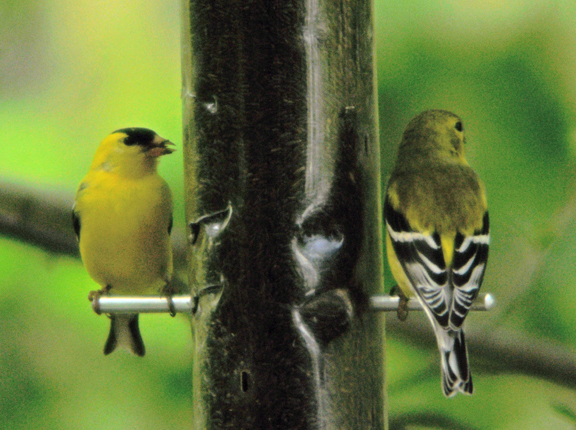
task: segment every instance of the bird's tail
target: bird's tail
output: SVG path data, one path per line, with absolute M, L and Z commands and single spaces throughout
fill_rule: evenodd
M 452 330 L 447 330 L 434 323 L 435 332 L 437 339 L 441 357 L 442 381 L 443 392 L 446 397 L 452 397 L 458 392 L 469 395 L 473 394 L 473 388 L 472 379 L 468 362 L 468 357 L 464 333 L 462 329 L 456 331 Z
M 145 347 L 139 330 L 138 321 L 138 314 L 118 314 L 116 315 L 110 315 L 111 323 L 109 335 L 104 347 L 104 354 L 107 355 L 113 352 L 118 347 L 122 347 L 136 355 L 141 356 L 145 356 Z

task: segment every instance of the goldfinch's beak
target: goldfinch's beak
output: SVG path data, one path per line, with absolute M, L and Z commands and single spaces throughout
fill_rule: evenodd
M 152 144 L 146 152 L 147 155 L 151 157 L 161 157 L 159 156 L 170 154 L 176 150 L 167 146 L 173 146 L 175 145 L 171 142 L 158 136 L 156 136 L 152 142 Z

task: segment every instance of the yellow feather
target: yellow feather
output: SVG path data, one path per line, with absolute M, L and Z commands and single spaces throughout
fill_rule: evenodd
M 168 229 L 171 219 L 172 205 L 170 192 L 166 183 L 157 173 L 137 180 L 130 180 L 102 172 L 98 172 L 86 180 L 88 186 L 82 193 L 76 204 L 76 209 L 81 215 L 80 253 L 89 273 L 101 286 L 111 285 L 115 294 L 140 294 L 159 291 L 170 278 L 172 271 L 172 253 Z
M 441 235 L 440 237 L 443 254 L 446 266 L 450 268 L 454 254 L 454 243 L 456 235 L 456 231 L 452 232 L 449 232 Z

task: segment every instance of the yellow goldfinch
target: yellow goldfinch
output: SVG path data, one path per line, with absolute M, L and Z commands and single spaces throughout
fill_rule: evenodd
M 483 184 L 464 158 L 464 131 L 461 119 L 452 113 L 441 110 L 430 110 L 422 113 L 410 121 L 403 135 L 400 145 L 396 165 L 389 180 L 384 206 L 387 234 L 387 251 L 389 264 L 400 289 L 407 297 L 416 296 L 432 324 L 441 355 L 443 393 L 449 398 L 458 393 L 473 394 L 473 387 L 462 325 L 482 283 L 488 256 L 489 238 L 489 221 L 486 196 Z
M 173 268 L 170 235 L 172 224 L 172 202 L 170 188 L 157 172 L 158 157 L 174 152 L 166 145 L 174 145 L 151 130 L 143 128 L 126 128 L 114 132 L 105 138 L 97 150 L 89 172 L 81 182 L 77 191 L 73 211 L 73 220 L 83 262 L 90 276 L 102 287 L 101 291 L 90 293 L 139 294 L 162 291 L 170 282 Z M 138 328 L 138 314 L 111 315 L 111 327 L 104 349 L 104 354 L 110 354 L 120 345 L 138 356 L 145 355 L 145 348 Z

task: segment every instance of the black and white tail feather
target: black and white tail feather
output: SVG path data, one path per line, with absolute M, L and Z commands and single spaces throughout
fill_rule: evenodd
M 454 253 L 451 265 L 447 266 L 444 257 L 440 235 L 436 232 L 426 234 L 412 230 L 406 218 L 392 207 L 387 198 L 384 207 L 387 230 L 395 252 L 414 291 L 433 326 L 441 356 L 442 378 L 443 393 L 449 398 L 458 393 L 473 394 L 473 387 L 462 324 L 479 292 L 483 278 L 487 261 L 489 244 L 489 222 L 488 211 L 484 214 L 482 227 L 469 237 L 457 231 L 454 242 Z
M 109 334 L 104 347 L 104 354 L 107 355 L 111 353 L 119 347 L 121 347 L 134 354 L 141 357 L 145 356 L 145 347 L 139 330 L 138 319 L 139 314 L 135 313 L 136 314 L 122 314 L 110 315 L 111 323 Z

